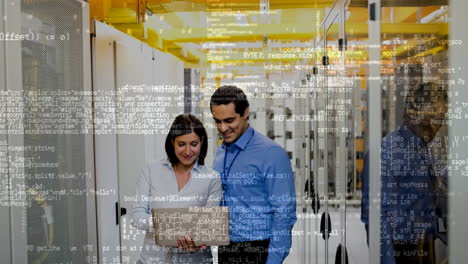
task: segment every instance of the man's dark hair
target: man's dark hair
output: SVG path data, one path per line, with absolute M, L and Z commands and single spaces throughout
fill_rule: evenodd
M 194 116 L 190 114 L 182 114 L 177 116 L 171 126 L 166 138 L 165 145 L 165 149 L 169 160 L 174 167 L 179 161 L 174 150 L 174 142 L 176 137 L 189 134 L 193 132 L 200 137 L 201 143 L 202 143 L 200 153 L 198 159 L 198 164 L 204 165 L 204 160 L 207 153 L 208 143 L 206 130 L 200 120 Z
M 210 109 L 212 112 L 212 107 L 216 105 L 223 105 L 227 104 L 234 103 L 235 107 L 235 112 L 243 116 L 247 107 L 249 107 L 249 103 L 245 94 L 241 89 L 235 86 L 222 86 L 215 91 L 211 98 L 210 103 Z
M 405 109 L 410 110 L 408 109 L 419 111 L 426 106 L 430 105 L 436 102 L 447 102 L 448 98 L 447 94 L 447 90 L 443 87 L 430 82 L 425 82 L 427 83 L 422 83 L 415 87 L 409 90 L 404 100 L 405 105 Z

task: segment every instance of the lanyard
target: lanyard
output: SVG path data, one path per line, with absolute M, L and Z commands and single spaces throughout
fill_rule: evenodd
M 238 150 L 234 157 L 227 168 L 226 167 L 226 163 L 228 151 L 229 147 L 228 147 L 225 152 L 223 166 L 223 174 L 225 181 L 228 179 L 226 179 L 229 173 L 234 162 L 238 156 L 240 154 L 241 150 Z M 226 185 L 226 183 L 223 184 Z
M 225 206 L 226 202 L 225 199 L 227 182 L 227 178 L 231 169 L 231 168 L 234 163 L 234 162 L 242 150 L 243 149 L 239 149 L 233 158 L 228 167 L 226 167 L 228 151 L 230 146 L 226 148 L 224 157 L 223 166 L 222 185 L 224 195 L 223 196 L 222 206 Z M 246 147 L 254 135 L 254 130 L 252 134 L 246 143 Z

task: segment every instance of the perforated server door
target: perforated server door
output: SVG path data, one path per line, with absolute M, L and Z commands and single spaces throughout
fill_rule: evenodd
M 90 81 L 89 26 L 87 2 L 70 0 L 46 1 L 2 1 L 4 14 L 2 36 L 5 40 L 5 88 L 2 97 L 2 115 L 6 116 L 6 123 L 2 123 L 2 132 L 1 144 L 4 151 L 2 157 L 7 157 L 7 161 L 1 163 L 2 172 L 6 169 L 7 173 L 2 174 L 2 209 L 8 207 L 10 214 L 10 244 L 11 260 L 1 259 L 6 263 L 87 263 L 96 259 L 96 228 L 94 198 L 89 191 L 94 188 L 94 181 L 91 125 L 91 98 L 85 94 L 91 91 Z

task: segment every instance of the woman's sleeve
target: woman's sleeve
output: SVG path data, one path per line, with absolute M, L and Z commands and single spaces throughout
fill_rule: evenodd
M 219 206 L 221 201 L 223 191 L 222 193 L 221 181 L 218 173 L 214 171 L 213 170 L 214 177 L 211 179 L 209 188 L 208 193 L 208 197 L 206 205 L 208 207 Z
M 136 201 L 132 205 L 130 216 L 131 216 L 131 225 L 136 228 L 152 232 L 153 225 L 149 203 L 149 197 L 151 197 L 151 190 L 150 171 L 148 167 L 141 170 L 141 172 L 136 185 Z

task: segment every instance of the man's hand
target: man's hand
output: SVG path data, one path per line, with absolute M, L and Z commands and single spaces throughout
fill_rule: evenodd
M 196 246 L 194 242 L 191 237 L 181 237 L 177 240 L 178 248 L 181 249 L 182 249 L 190 253 L 194 253 L 200 251 L 198 250 L 203 250 L 207 248 L 207 246 L 206 245 Z

